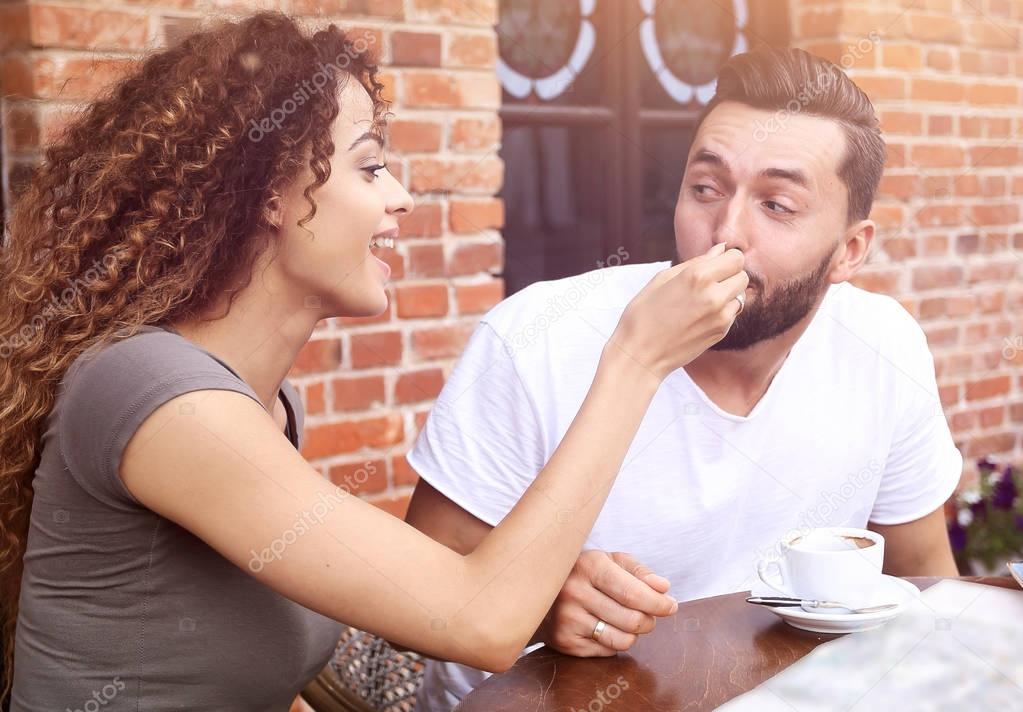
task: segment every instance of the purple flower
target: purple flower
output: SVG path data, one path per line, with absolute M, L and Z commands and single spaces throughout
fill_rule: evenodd
M 981 520 L 986 519 L 987 511 L 987 505 L 985 499 L 981 499 L 970 505 L 969 508 L 973 515 L 975 520 Z
M 1023 515 L 1017 514 L 1014 518 L 1015 524 L 1018 530 L 1023 531 Z
M 1001 509 L 1011 509 L 1017 494 L 1017 490 L 1014 479 L 1012 470 L 1007 466 L 993 486 L 991 500 L 994 507 Z
M 960 551 L 964 549 L 967 541 L 967 533 L 965 529 L 959 525 L 958 521 L 954 521 L 950 523 L 948 532 L 951 545 L 954 551 Z M 1023 517 L 1019 517 L 1016 519 L 1023 519 Z

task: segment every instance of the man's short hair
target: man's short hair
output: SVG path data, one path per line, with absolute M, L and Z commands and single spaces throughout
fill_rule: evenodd
M 847 187 L 848 199 L 847 223 L 868 217 L 884 169 L 885 147 L 874 108 L 866 94 L 834 63 L 799 49 L 781 49 L 765 47 L 731 57 L 721 68 L 717 80 L 716 93 L 700 115 L 696 126 L 697 130 L 709 113 L 721 102 L 734 101 L 759 109 L 778 113 L 755 131 L 754 139 L 783 127 L 786 116 L 802 114 L 835 120 L 840 124 L 846 137 L 846 153 L 839 165 L 838 174 Z

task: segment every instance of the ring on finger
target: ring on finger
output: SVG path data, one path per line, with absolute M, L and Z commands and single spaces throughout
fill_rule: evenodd
M 741 293 L 733 297 L 738 301 L 739 305 L 739 310 L 735 315 L 741 314 L 744 308 L 745 300 L 745 293 Z
M 600 636 L 604 631 L 607 625 L 603 620 L 598 619 L 596 624 L 591 634 L 591 638 L 595 641 L 599 642 Z

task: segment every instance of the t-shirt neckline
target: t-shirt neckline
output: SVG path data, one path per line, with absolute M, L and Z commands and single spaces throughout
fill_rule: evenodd
M 716 404 L 692 378 L 684 367 L 679 369 L 680 375 L 698 395 L 703 403 L 721 418 L 738 423 L 743 423 L 753 419 L 761 412 L 766 409 L 769 402 L 773 397 L 773 393 L 781 389 L 781 383 L 788 372 L 795 368 L 792 364 L 804 349 L 804 345 L 813 331 L 831 294 L 832 285 L 828 289 L 806 328 L 791 348 L 781 366 L 772 379 L 765 392 L 754 406 L 748 415 L 742 416 L 726 411 Z

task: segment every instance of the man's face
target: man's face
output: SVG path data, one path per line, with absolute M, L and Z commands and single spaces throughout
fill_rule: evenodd
M 780 122 L 773 112 L 756 109 L 736 102 L 722 102 L 705 119 L 692 143 L 675 213 L 676 248 L 681 262 L 696 256 L 720 241 L 742 250 L 750 280 L 745 307 L 724 339 L 711 348 L 717 350 L 739 350 L 787 331 L 809 313 L 830 282 L 831 261 L 847 227 L 847 189 L 837 172 L 845 152 L 846 137 L 836 121 L 790 113 Z M 778 128 L 773 132 L 764 131 L 764 125 Z

